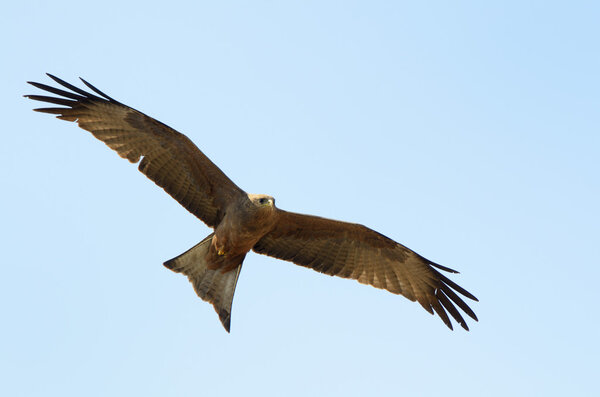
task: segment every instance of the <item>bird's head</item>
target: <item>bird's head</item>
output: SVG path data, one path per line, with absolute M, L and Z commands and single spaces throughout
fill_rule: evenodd
M 253 204 L 257 206 L 258 207 L 275 207 L 275 200 L 272 196 L 261 194 L 248 194 L 248 196 Z

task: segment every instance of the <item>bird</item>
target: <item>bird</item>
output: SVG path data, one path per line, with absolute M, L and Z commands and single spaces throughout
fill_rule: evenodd
M 350 279 L 403 296 L 412 301 L 416 301 L 431 315 L 437 314 L 449 329 L 454 329 L 449 315 L 468 332 L 469 328 L 459 309 L 477 322 L 477 316 L 459 295 L 478 302 L 476 297 L 443 274 L 459 272 L 429 260 L 403 245 L 363 225 L 286 211 L 278 208 L 273 197 L 265 194 L 249 194 L 240 188 L 204 154 L 189 138 L 157 120 L 108 96 L 82 78 L 82 82 L 91 92 L 77 87 L 51 74 L 46 74 L 62 88 L 29 81 L 31 85 L 52 95 L 23 95 L 29 99 L 61 106 L 38 108 L 34 111 L 56 115 L 58 119 L 76 123 L 131 163 L 139 163 L 138 169 L 213 231 L 196 245 L 180 255 L 163 263 L 166 268 L 187 276 L 198 296 L 212 305 L 226 331 L 230 332 L 233 298 L 244 259 L 250 251 L 291 262 L 327 275 Z

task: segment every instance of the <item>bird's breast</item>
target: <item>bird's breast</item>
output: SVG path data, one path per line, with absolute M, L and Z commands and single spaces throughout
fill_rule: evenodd
M 236 255 L 250 251 L 259 240 L 272 228 L 273 224 L 264 214 L 256 214 L 260 216 L 249 216 L 249 214 L 244 214 L 238 215 L 234 212 L 228 212 L 223 219 L 220 224 L 216 227 L 212 245 L 217 252 L 221 252 L 227 255 Z

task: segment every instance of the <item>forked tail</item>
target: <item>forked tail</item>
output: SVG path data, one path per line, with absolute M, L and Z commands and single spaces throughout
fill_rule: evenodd
M 238 278 L 245 255 L 232 259 L 239 263 L 226 263 L 227 267 L 234 269 L 223 273 L 221 270 L 222 266 L 216 269 L 209 268 L 208 255 L 214 233 L 208 236 L 198 244 L 179 256 L 165 262 L 164 266 L 176 272 L 182 273 L 188 277 L 199 297 L 213 305 L 225 329 L 230 333 L 231 310 L 233 298 Z

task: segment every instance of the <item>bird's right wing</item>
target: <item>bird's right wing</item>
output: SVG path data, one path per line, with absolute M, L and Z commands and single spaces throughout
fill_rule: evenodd
M 199 150 L 189 138 L 160 122 L 111 98 L 82 79 L 85 84 L 100 97 L 76 87 L 52 75 L 48 74 L 52 79 L 72 92 L 33 82 L 28 82 L 38 88 L 59 96 L 26 95 L 27 98 L 64 106 L 34 109 L 40 112 L 56 114 L 59 119 L 77 122 L 80 127 L 88 131 L 122 156 L 134 164 L 141 160 L 138 169 L 163 189 L 189 211 L 213 228 L 219 222 L 225 208 L 231 200 L 236 200 L 245 193 L 238 187 L 207 157 Z
M 467 315 L 477 321 L 476 315 L 457 293 L 473 300 L 477 298 L 441 273 L 437 269 L 454 273 L 458 272 L 428 260 L 404 246 L 362 225 L 344 222 L 313 216 L 278 210 L 277 222 L 273 230 L 262 237 L 253 248 L 255 252 L 285 260 L 329 275 L 352 279 L 404 296 L 413 301 L 418 301 L 430 314 L 437 313 L 446 325 L 452 330 L 452 325 L 446 311 L 467 331 L 468 326 L 456 306 L 463 310 Z

